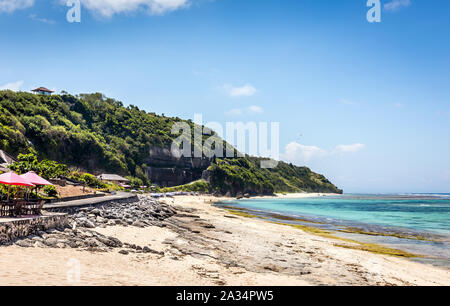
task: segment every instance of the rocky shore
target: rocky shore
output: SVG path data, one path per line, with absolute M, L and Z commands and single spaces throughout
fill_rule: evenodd
M 126 255 L 131 252 L 138 253 L 161 253 L 151 249 L 147 246 L 138 246 L 134 244 L 123 243 L 118 238 L 103 235 L 95 230 L 97 228 L 105 228 L 109 226 L 129 226 L 143 228 L 151 226 L 163 227 L 167 226 L 162 222 L 176 214 L 176 210 L 165 204 L 163 204 L 148 197 L 141 197 L 140 201 L 131 203 L 121 203 L 113 202 L 95 207 L 71 208 L 66 210 L 69 214 L 69 228 L 58 228 L 39 232 L 35 235 L 20 239 L 14 242 L 15 245 L 22 247 L 61 248 L 85 249 L 89 251 L 98 252 L 105 252 L 115 249 L 120 249 L 119 253 Z

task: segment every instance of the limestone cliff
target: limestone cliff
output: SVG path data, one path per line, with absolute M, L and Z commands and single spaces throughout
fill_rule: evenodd
M 180 158 L 173 156 L 169 148 L 154 147 L 152 146 L 149 151 L 149 156 L 146 161 L 147 167 L 145 170 L 148 177 L 152 183 L 162 187 L 170 187 L 182 185 L 192 182 L 201 178 L 203 173 L 212 163 L 214 159 L 202 158 L 196 158 L 182 157 Z

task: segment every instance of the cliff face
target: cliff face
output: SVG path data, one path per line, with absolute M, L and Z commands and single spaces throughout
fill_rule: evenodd
M 149 151 L 149 156 L 146 162 L 147 166 L 146 170 L 146 174 L 152 183 L 154 183 L 162 187 L 172 187 L 187 184 L 201 178 L 204 171 L 212 164 L 213 160 L 206 158 L 184 158 L 186 157 L 179 158 L 172 155 L 170 149 L 158 147 L 151 147 Z

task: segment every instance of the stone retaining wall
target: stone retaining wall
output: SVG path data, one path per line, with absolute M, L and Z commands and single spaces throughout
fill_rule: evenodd
M 4 220 L 0 219 L 0 245 L 9 243 L 17 239 L 36 234 L 41 231 L 45 231 L 51 229 L 61 229 L 69 226 L 69 215 L 73 214 L 78 212 L 80 208 L 85 207 L 104 205 L 115 203 L 131 203 L 139 200 L 140 199 L 136 196 L 128 198 L 105 201 L 101 201 L 97 203 L 90 203 L 87 199 L 85 204 L 73 206 L 69 204 L 63 204 L 59 207 L 43 208 L 48 214 L 37 217 L 10 219 Z
M 94 198 L 104 197 L 107 195 L 105 194 L 100 193 L 96 194 L 93 194 L 77 196 L 63 198 L 59 199 L 55 199 L 47 200 L 47 203 L 51 203 L 66 202 L 76 200 L 80 200 Z
M 103 201 L 96 203 L 92 203 L 86 202 L 86 204 L 82 205 L 71 206 L 61 205 L 61 207 L 55 207 L 57 206 L 46 208 L 44 207 L 45 210 L 51 212 L 73 214 L 78 212 L 80 208 L 87 207 L 93 207 L 102 205 L 106 205 L 114 203 L 133 203 L 139 201 L 139 198 L 136 196 L 132 197 L 123 199 L 118 199 L 107 201 Z
M 22 218 L 20 219 L 2 222 L 0 221 L 0 245 L 7 244 L 13 240 L 31 235 L 36 234 L 41 231 L 45 231 L 49 229 L 58 228 L 63 228 L 68 226 L 68 214 L 51 214 L 53 215 L 48 215 L 31 218 Z

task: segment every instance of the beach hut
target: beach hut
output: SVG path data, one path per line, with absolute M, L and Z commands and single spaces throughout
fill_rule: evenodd
M 52 91 L 44 87 L 41 87 L 34 89 L 31 91 L 35 93 L 35 94 L 46 95 L 50 95 L 55 92 L 53 91 Z
M 113 174 L 102 174 L 98 176 L 97 177 L 97 178 L 104 182 L 112 183 L 117 184 L 128 184 L 129 182 L 129 180 L 119 175 Z

